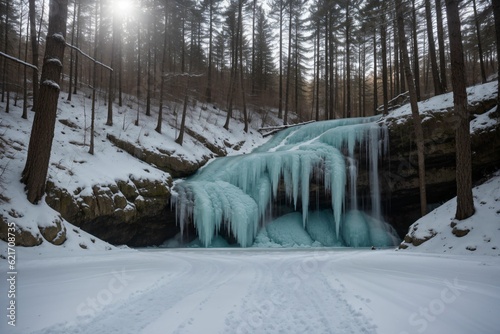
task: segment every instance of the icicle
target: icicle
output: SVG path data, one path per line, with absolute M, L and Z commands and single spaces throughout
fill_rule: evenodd
M 333 182 L 333 188 L 335 190 L 332 196 L 332 206 L 334 209 L 334 214 L 336 225 L 336 236 L 339 237 L 341 218 L 345 204 L 345 191 L 346 183 L 345 162 L 339 151 L 338 154 L 335 158 L 335 172 L 337 173 Z M 342 169 L 345 172 L 341 172 Z
M 308 217 L 309 197 L 309 188 L 311 175 L 312 167 L 313 162 L 309 154 L 301 157 L 301 174 L 300 178 L 301 182 L 300 188 L 301 187 L 302 212 L 302 217 L 303 227 L 305 228 Z
M 215 159 L 192 177 L 175 185 L 176 218 L 183 234 L 187 223 L 192 222 L 197 230 L 199 238 L 204 246 L 209 246 L 221 228 L 227 228 L 242 247 L 252 245 L 260 223 L 264 220 L 271 207 L 272 202 L 278 194 L 278 189 L 281 179 L 284 184 L 285 195 L 296 210 L 299 199 L 302 207 L 302 228 L 307 228 L 310 213 L 309 208 L 310 181 L 316 171 L 321 171 L 321 175 L 314 175 L 315 178 L 323 179 L 325 191 L 331 195 L 331 215 L 321 215 L 323 221 L 330 219 L 335 241 L 341 243 L 342 236 L 349 237 L 352 245 L 359 245 L 362 236 L 351 237 L 372 228 L 367 219 L 357 211 L 357 163 L 354 158 L 356 148 L 366 147 L 369 163 L 372 207 L 374 220 L 379 221 L 381 216 L 378 176 L 378 165 L 379 155 L 387 151 L 387 129 L 374 123 L 380 116 L 368 118 L 354 118 L 313 123 L 294 128 L 286 129 L 275 135 L 264 145 L 247 155 Z M 350 200 L 350 213 L 344 214 L 347 179 L 349 177 Z M 344 157 L 341 151 L 347 152 L 348 157 Z M 383 229 L 377 228 L 374 233 Z M 315 215 L 314 220 L 320 219 Z
M 369 151 L 370 175 L 371 205 L 372 203 L 372 215 L 377 219 L 381 219 L 380 191 L 378 171 L 379 149 L 380 128 L 375 123 L 370 129 L 369 133 L 367 146 Z
M 350 209 L 353 210 L 357 210 L 357 168 L 356 161 L 354 158 L 348 157 L 347 159 L 348 163 L 349 179 L 350 201 Z

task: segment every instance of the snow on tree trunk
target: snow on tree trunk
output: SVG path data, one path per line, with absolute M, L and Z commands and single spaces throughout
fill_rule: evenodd
M 25 168 L 22 173 L 22 182 L 26 184 L 28 200 L 33 203 L 37 203 L 42 197 L 45 191 L 45 187 L 54 132 L 58 100 L 60 90 L 59 85 L 62 68 L 62 60 L 64 56 L 67 14 L 68 0 L 51 0 L 50 5 L 49 22 L 44 62 L 41 79 L 41 83 L 39 94 L 39 101 L 35 115 L 32 129 Z

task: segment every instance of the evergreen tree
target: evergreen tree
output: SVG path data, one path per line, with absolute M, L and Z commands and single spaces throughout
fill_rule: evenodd
M 275 69 L 271 47 L 271 43 L 273 35 L 272 29 L 262 6 L 258 6 L 256 12 L 256 20 L 255 43 L 254 47 L 255 55 L 254 74 L 255 72 L 255 90 L 261 95 L 266 92 L 271 84 L 272 76 Z

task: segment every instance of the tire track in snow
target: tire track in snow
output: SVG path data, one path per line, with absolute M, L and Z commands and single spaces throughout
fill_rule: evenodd
M 83 333 L 122 333 L 124 327 L 128 328 L 130 332 L 138 333 L 164 309 L 174 306 L 177 301 L 182 298 L 185 291 L 180 287 L 178 282 L 183 282 L 183 285 L 194 283 L 195 279 L 189 274 L 194 271 L 193 264 L 188 261 L 181 259 L 179 260 L 187 267 L 181 272 L 176 273 L 173 277 L 163 277 L 152 286 L 145 290 L 140 290 L 135 292 L 128 298 L 118 303 L 114 303 L 104 307 L 95 317 L 79 317 L 76 323 L 64 323 L 58 324 L 37 332 L 33 332 L 34 334 Z M 202 285 L 197 287 L 201 289 L 205 286 Z M 201 263 L 199 269 L 204 269 Z M 165 272 L 168 273 L 168 267 Z
M 220 302 L 215 295 L 226 287 L 241 270 L 241 266 L 232 266 L 235 261 L 228 261 L 218 257 L 211 261 L 207 255 L 200 253 L 186 253 L 176 257 L 176 260 L 184 263 L 187 269 L 168 278 L 164 277 L 149 289 L 135 292 L 127 299 L 104 308 L 93 318 L 82 318 L 76 323 L 61 323 L 33 333 L 40 334 L 49 334 L 68 333 L 83 334 L 92 333 L 123 334 L 123 328 L 127 328 L 129 333 L 194 333 L 199 331 L 190 329 L 198 317 L 202 321 L 202 325 L 206 330 L 207 320 L 203 315 L 203 311 Z M 225 312 L 221 318 L 222 326 L 224 325 Z M 240 300 L 234 301 L 235 305 L 239 304 Z M 167 252 L 164 256 L 171 256 Z M 210 310 L 209 314 L 213 314 L 213 310 Z
M 156 266 L 165 265 L 165 275 L 149 288 L 135 291 L 127 298 L 106 306 L 93 318 L 80 318 L 75 322 L 58 324 L 33 333 L 38 334 L 60 334 L 64 333 L 87 334 L 93 333 L 122 334 L 125 327 L 129 333 L 229 333 L 233 334 L 250 333 L 373 333 L 376 329 L 369 320 L 350 306 L 343 295 L 342 285 L 328 284 L 332 280 L 320 269 L 355 255 L 351 253 L 333 257 L 328 252 L 303 251 L 205 251 L 168 251 L 145 254 L 157 257 Z M 167 267 L 174 262 L 177 269 L 174 273 Z
M 242 333 L 371 333 L 376 331 L 375 326 L 359 312 L 353 309 L 343 296 L 342 288 L 336 289 L 329 284 L 320 269 L 330 258 L 326 252 L 317 253 L 309 252 L 295 254 L 289 251 L 284 257 L 278 254 L 276 259 L 270 263 L 266 271 L 268 276 L 263 278 L 253 286 L 244 300 L 240 314 L 232 315 L 228 319 L 228 326 L 225 332 L 230 333 Z

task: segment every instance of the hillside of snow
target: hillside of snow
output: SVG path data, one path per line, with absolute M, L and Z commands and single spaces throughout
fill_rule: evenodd
M 163 113 L 162 134 L 156 133 L 157 115 L 157 107 L 153 104 L 151 116 L 145 116 L 142 108 L 139 117 L 139 126 L 135 125 L 137 117 L 137 106 L 133 98 L 126 97 L 123 108 L 114 104 L 113 126 L 105 125 L 107 117 L 107 106 L 102 97 L 96 100 L 95 137 L 95 155 L 89 154 L 91 114 L 91 103 L 90 94 L 74 94 L 71 102 L 66 100 L 66 94 L 61 93 L 58 106 L 57 117 L 48 175 L 50 181 L 71 193 L 90 194 L 94 185 L 113 183 L 118 180 L 139 179 L 157 180 L 167 183 L 170 175 L 138 159 L 116 147 L 106 137 L 110 135 L 134 143 L 141 147 L 154 151 L 162 150 L 179 159 L 194 162 L 213 157 L 213 152 L 186 132 L 182 146 L 175 142 L 179 132 L 182 106 L 172 103 L 165 105 Z M 0 215 L 7 217 L 10 223 L 14 223 L 18 231 L 28 231 L 39 238 L 43 243 L 37 248 L 89 249 L 109 249 L 113 246 L 101 242 L 63 219 L 42 200 L 37 206 L 27 202 L 23 184 L 19 181 L 26 161 L 30 133 L 34 114 L 29 111 L 27 120 L 21 118 L 22 112 L 22 101 L 18 101 L 16 107 L 12 98 L 9 113 L 5 113 L 5 103 L 0 103 Z M 208 142 L 225 148 L 227 154 L 244 154 L 266 140 L 256 131 L 259 127 L 280 124 L 274 112 L 255 112 L 250 110 L 250 130 L 247 134 L 243 130 L 242 115 L 235 109 L 228 131 L 223 128 L 226 113 L 214 106 L 191 103 L 187 110 L 186 127 L 197 134 L 201 134 Z M 52 225 L 54 221 L 62 221 L 68 240 L 61 246 L 55 246 L 43 240 L 38 229 Z M 1 247 L 1 254 L 5 256 L 7 247 Z
M 417 103 L 423 123 L 435 113 L 446 113 L 453 109 L 453 92 L 439 95 Z M 498 87 L 498 81 L 494 81 L 485 84 L 473 86 L 467 88 L 467 100 L 469 108 L 482 105 L 483 101 L 492 100 L 496 99 Z M 494 116 L 498 109 L 495 107 L 486 112 L 477 116 L 471 121 L 470 130 L 472 132 L 480 131 L 485 128 L 489 128 L 493 125 L 498 122 L 498 116 Z M 382 122 L 402 122 L 409 117 L 411 117 L 411 108 L 410 104 L 406 104 L 390 112 L 387 116 L 383 118 Z
M 456 198 L 452 199 L 420 219 L 411 226 L 407 236 L 401 245 L 407 251 L 433 253 L 456 254 L 463 255 L 474 254 L 500 256 L 500 173 L 496 173 L 493 177 L 482 184 L 473 188 L 473 193 L 475 213 L 472 217 L 459 221 L 454 218 L 456 210 Z

